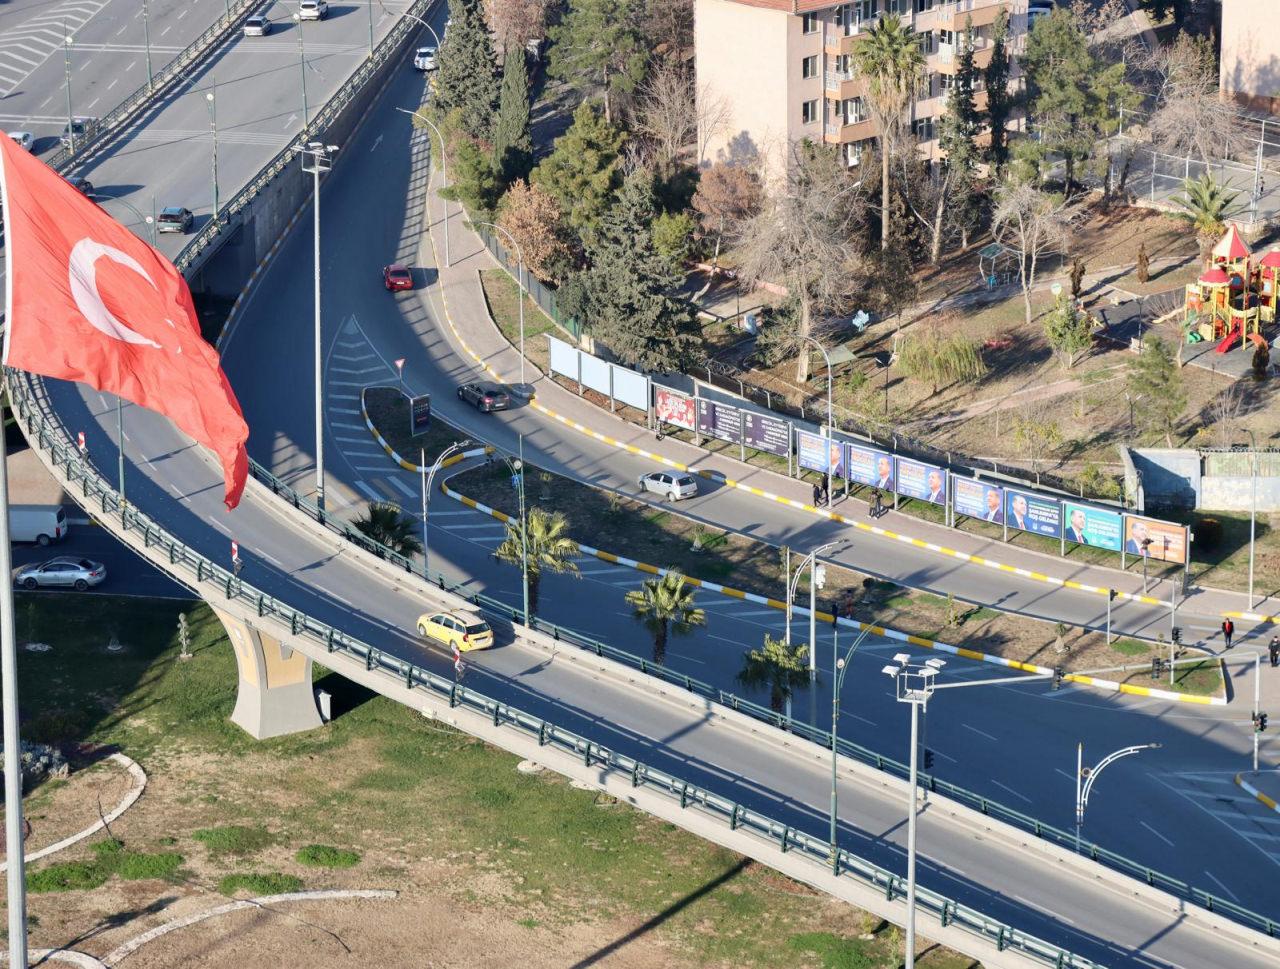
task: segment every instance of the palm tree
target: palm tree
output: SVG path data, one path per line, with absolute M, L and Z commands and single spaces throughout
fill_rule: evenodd
M 574 560 L 580 553 L 578 543 L 566 535 L 567 521 L 561 512 L 550 513 L 543 509 L 534 507 L 527 511 L 528 596 L 530 613 L 536 613 L 540 580 L 542 572 L 567 573 L 577 576 L 580 570 Z M 524 550 L 521 525 L 519 519 L 508 519 L 506 526 L 506 537 L 493 553 L 499 561 L 518 566 L 522 565 Z
M 890 156 L 894 153 L 904 114 L 914 97 L 916 86 L 924 70 L 925 60 L 913 29 L 894 16 L 882 18 L 862 41 L 855 46 L 852 55 L 855 71 L 864 79 L 866 104 L 880 131 L 882 176 L 881 195 L 881 250 L 888 248 L 890 219 Z
M 670 569 L 660 578 L 645 580 L 640 588 L 626 593 L 625 600 L 632 608 L 634 618 L 642 622 L 654 636 L 653 661 L 660 665 L 664 664 L 666 646 L 670 634 L 684 635 L 705 624 L 705 611 L 694 606 L 695 587 L 687 583 L 684 576 L 674 569 Z
M 1190 223 L 1196 235 L 1202 264 L 1208 262 L 1210 250 L 1226 229 L 1226 220 L 1239 212 L 1242 207 L 1235 204 L 1242 193 L 1231 191 L 1216 180 L 1207 169 L 1199 178 L 1185 179 L 1182 186 L 1182 196 L 1173 196 L 1172 201 L 1184 210 L 1184 216 Z
M 393 502 L 369 502 L 365 515 L 354 520 L 352 525 L 366 537 L 403 555 L 411 555 L 422 551 L 422 543 L 415 534 L 416 522 L 412 518 L 402 515 L 400 506 Z
M 765 634 L 763 648 L 750 650 L 744 656 L 744 665 L 737 678 L 742 685 L 750 689 L 768 688 L 770 692 L 770 706 L 777 713 L 783 713 L 795 690 L 809 683 L 809 646 L 805 644 L 789 644 Z

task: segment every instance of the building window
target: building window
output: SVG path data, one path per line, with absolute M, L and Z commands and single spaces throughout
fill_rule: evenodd
M 816 33 L 819 29 L 819 20 L 817 12 L 811 12 L 802 14 L 802 33 L 807 34 Z
M 950 91 L 955 85 L 956 77 L 953 75 L 943 73 L 938 75 L 939 89 L 939 93 Z
M 885 0 L 884 11 L 886 15 L 897 15 L 901 14 L 904 0 Z
M 934 0 L 916 0 L 915 8 L 917 13 L 921 13 L 931 11 L 934 6 Z
M 936 52 L 936 48 L 934 42 L 935 35 L 933 31 L 925 30 L 917 33 L 916 40 L 922 55 L 928 56 Z
M 845 164 L 849 167 L 855 167 L 860 165 L 864 152 L 864 148 L 869 142 L 863 142 L 847 143 L 842 146 L 844 155 Z
M 803 101 L 802 108 L 802 123 L 806 125 L 814 123 L 818 120 L 818 99 Z
M 954 45 L 955 41 L 955 34 L 954 30 L 942 29 L 938 31 L 938 40 L 940 44 L 947 45 Z
M 917 140 L 922 143 L 934 140 L 934 120 L 931 116 L 926 118 L 916 119 L 913 123 L 913 132 Z
M 818 55 L 810 55 L 802 59 L 802 78 L 807 79 L 811 79 L 818 76 Z
M 843 100 L 842 110 L 843 118 L 845 124 L 856 124 L 866 120 L 867 116 L 864 99 L 860 96 Z
M 869 28 L 870 24 L 868 22 L 874 19 L 876 15 L 878 6 L 877 0 L 859 0 L 852 5 L 852 11 L 857 29 L 863 29 L 864 24 Z

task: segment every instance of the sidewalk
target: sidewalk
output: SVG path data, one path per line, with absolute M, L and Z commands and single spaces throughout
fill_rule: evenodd
M 852 498 L 836 504 L 833 510 L 813 508 L 809 484 L 668 438 L 658 444 L 652 432 L 614 417 L 540 374 L 532 380 L 538 397 L 531 407 L 566 428 L 559 435 L 525 437 L 535 447 L 569 442 L 575 432 L 662 465 L 695 469 L 732 487 L 804 513 L 813 519 L 835 520 L 878 538 L 888 548 L 900 542 L 936 555 L 1001 571 L 1050 586 L 1092 593 L 1104 602 L 1109 588 L 1116 590 L 1120 597 L 1158 607 L 1168 607 L 1169 582 L 1154 583 L 1151 596 L 1142 594 L 1142 574 L 1078 563 L 923 521 L 890 510 L 871 525 L 864 502 Z M 450 205 L 449 228 L 452 265 L 439 268 L 438 284 L 424 294 L 441 321 L 452 327 L 462 348 L 498 382 L 517 383 L 520 371 L 520 356 L 490 319 L 477 273 L 496 265 L 477 236 L 465 229 L 462 213 Z M 1215 619 L 1226 612 L 1240 613 L 1248 609 L 1245 594 L 1195 587 L 1178 603 L 1179 613 Z M 433 267 L 443 255 L 443 203 L 432 193 L 429 198 L 430 230 L 422 239 L 418 265 Z M 1254 607 L 1257 613 L 1275 612 L 1280 606 L 1265 600 Z M 721 521 L 718 527 L 743 531 Z M 538 372 L 529 366 L 529 377 Z

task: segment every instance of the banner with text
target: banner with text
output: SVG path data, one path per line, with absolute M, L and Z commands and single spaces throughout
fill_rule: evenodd
M 746 409 L 743 413 L 744 427 L 744 438 L 746 446 L 782 457 L 786 457 L 790 450 L 791 442 L 790 438 L 791 428 L 789 421 Z
M 696 430 L 696 417 L 694 399 L 669 389 L 658 387 L 655 391 L 655 416 L 659 422 L 669 424 L 690 430 Z
M 741 411 L 737 407 L 703 398 L 697 398 L 697 415 L 698 431 L 705 435 L 733 443 L 738 443 L 742 440 Z
M 1008 489 L 1005 494 L 1006 500 L 1005 508 L 1007 525 L 1017 529 L 1055 538 L 1061 537 L 1061 505 L 1058 500 L 1025 492 Z
M 1145 556 L 1155 560 L 1180 564 L 1187 564 L 1187 530 L 1185 526 L 1133 515 L 1125 515 L 1125 538 L 1124 549 L 1126 553 L 1140 557 Z
M 897 461 L 897 492 L 901 495 L 915 498 L 942 505 L 946 504 L 946 472 L 942 467 L 910 459 L 899 457 Z
M 891 454 L 866 445 L 851 443 L 846 445 L 848 480 L 892 492 L 895 488 L 894 461 Z
M 796 434 L 797 461 L 800 467 L 837 476 L 844 476 L 843 449 L 842 442 L 832 441 L 825 437 L 796 429 Z
M 1064 502 L 1065 538 L 1070 542 L 1113 551 L 1120 551 L 1122 546 L 1123 516 L 1118 512 L 1070 502 Z
M 953 507 L 956 514 L 963 515 L 979 520 L 1000 524 L 1004 523 L 1004 497 L 1003 488 L 973 479 L 961 477 L 952 476 L 951 481 Z

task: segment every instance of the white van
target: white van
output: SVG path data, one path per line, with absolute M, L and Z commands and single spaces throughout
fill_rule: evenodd
M 36 543 L 44 547 L 67 536 L 68 531 L 67 513 L 61 505 L 11 505 L 9 511 L 11 541 Z

